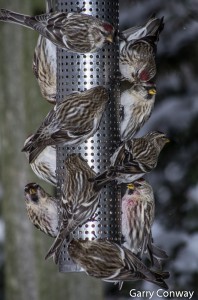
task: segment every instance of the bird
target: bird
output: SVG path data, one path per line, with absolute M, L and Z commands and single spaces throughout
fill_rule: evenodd
M 89 275 L 100 279 L 104 281 L 118 283 L 121 290 L 123 281 L 128 281 L 145 280 L 153 283 L 159 286 L 164 289 L 168 289 L 168 287 L 164 280 L 169 277 L 169 272 L 166 272 L 150 270 L 140 259 L 129 250 L 124 247 L 117 244 L 113 242 L 106 240 L 77 240 L 73 239 L 68 246 L 68 252 L 71 259 L 77 264 Z
M 156 93 L 156 88 L 154 83 L 145 82 L 147 83 L 135 84 L 130 88 L 121 93 L 120 103 L 122 107 L 122 112 L 120 126 L 120 135 L 122 141 L 128 140 L 133 137 L 149 118 L 152 112 L 154 106 Z
M 46 255 L 46 259 L 53 256 L 54 261 L 57 265 L 59 259 L 62 246 L 63 242 L 65 241 L 69 243 L 73 232 L 78 226 L 83 224 L 94 215 L 99 203 L 100 193 L 101 189 L 95 188 L 93 183 L 88 181 L 88 179 L 96 174 L 89 166 L 87 162 L 79 155 L 75 154 L 70 154 L 65 161 L 65 171 L 68 176 L 64 176 L 62 187 L 62 214 L 63 218 L 59 233 L 56 239 Z
M 127 184 L 127 188 L 125 194 L 123 195 L 121 203 L 122 203 L 122 233 L 124 240 L 123 245 L 141 258 L 146 254 L 154 265 L 160 268 L 161 260 L 169 258 L 165 252 L 165 251 L 155 246 L 152 241 L 152 233 L 151 228 L 154 221 L 155 209 L 155 203 L 153 190 L 151 186 L 145 179 L 141 178 L 131 183 Z
M 122 79 L 137 83 L 138 82 L 146 82 L 151 80 L 156 74 L 156 64 L 155 59 L 157 48 L 157 41 L 159 40 L 159 36 L 164 26 L 163 18 L 157 18 L 153 15 L 146 24 L 140 27 L 133 27 L 126 30 L 121 33 L 119 64 L 120 74 L 121 72 Z
M 22 150 L 22 152 L 29 152 L 29 163 L 33 162 L 47 145 L 56 145 L 62 143 L 65 145 L 78 145 L 84 142 L 85 140 L 94 135 L 97 130 L 104 111 L 109 98 L 109 94 L 107 89 L 101 86 L 98 86 L 82 92 L 76 92 L 66 96 L 62 102 L 57 103 L 45 118 L 38 129 Z
M 30 165 L 33 171 L 38 177 L 47 182 L 55 186 L 57 185 L 56 170 L 56 146 L 52 145 L 48 146 L 46 146 L 43 150 L 37 157 Z M 34 135 L 30 135 L 25 141 L 24 146 L 25 147 L 33 136 Z M 27 158 L 29 161 L 29 152 L 25 152 Z
M 58 235 L 59 229 L 59 212 L 58 199 L 55 198 L 49 195 L 41 186 L 36 183 L 28 183 L 24 189 L 26 208 L 29 219 L 33 224 L 37 228 L 46 234 L 54 238 Z
M 48 39 L 41 35 L 39 35 L 39 36 L 36 47 L 35 48 L 32 67 L 35 76 L 39 85 L 42 96 L 50 103 L 52 104 L 56 104 L 56 97 L 57 89 L 56 82 L 57 62 L 56 51 L 57 47 Z M 51 0 L 46 0 L 46 13 L 49 13 L 53 11 L 53 4 Z
M 106 42 L 113 43 L 115 32 L 115 28 L 108 22 L 87 14 L 76 12 L 52 12 L 40 15 L 34 16 L 25 15 L 4 9 L 0 9 L 0 21 L 14 23 L 27 27 L 36 31 L 45 38 L 49 39 L 52 43 L 58 47 L 70 52 L 78 53 L 85 54 L 83 53 L 95 52 L 102 48 Z
M 56 104 L 57 85 L 56 80 L 57 65 L 56 54 L 56 46 L 51 42 L 47 39 L 40 35 L 38 39 L 36 48 L 35 48 L 32 68 L 35 76 L 39 85 L 42 96 L 50 103 L 52 104 Z
M 110 159 L 111 164 L 104 172 L 98 175 L 94 178 L 91 178 L 90 181 L 94 181 L 97 186 L 102 186 L 107 183 L 113 180 L 116 180 L 118 184 L 125 183 L 130 183 L 142 177 L 147 173 L 153 170 L 157 165 L 159 155 L 166 143 L 170 142 L 170 140 L 164 133 L 157 131 L 152 131 L 143 136 L 139 138 L 134 138 L 126 141 L 121 144 L 116 150 L 113 154 Z

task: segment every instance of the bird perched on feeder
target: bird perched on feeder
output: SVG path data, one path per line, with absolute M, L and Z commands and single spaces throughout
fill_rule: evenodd
M 35 16 L 30 16 L 21 14 L 4 9 L 0 9 L 0 21 L 15 23 L 27 27 L 36 31 L 43 36 L 48 39 L 54 44 L 59 47 L 67 51 L 81 53 L 95 52 L 102 48 L 106 42 L 113 42 L 115 31 L 114 27 L 108 22 L 89 15 L 83 13 L 73 12 L 53 12 Z
M 122 247 L 117 244 L 110 241 L 104 240 L 82 241 L 72 240 L 68 247 L 68 252 L 72 260 L 82 268 L 87 274 L 96 278 L 102 279 L 104 281 L 118 283 L 121 290 L 123 281 L 134 281 L 142 279 L 153 283 L 159 286 L 164 289 L 168 289 L 168 287 L 164 280 L 168 278 L 169 272 L 153 271 L 147 268 L 145 264 L 140 260 L 130 251 L 124 247 Z
M 57 263 L 59 258 L 62 246 L 65 239 L 68 244 L 70 241 L 72 232 L 80 225 L 84 224 L 88 219 L 92 217 L 97 208 L 99 201 L 100 190 L 95 188 L 93 183 L 88 180 L 91 177 L 95 176 L 95 172 L 92 170 L 84 159 L 76 154 L 71 154 L 65 161 L 65 171 L 67 175 L 64 179 L 62 186 L 62 210 L 63 218 L 59 233 L 56 239 L 46 255 L 46 259 L 53 256 L 55 263 Z
M 56 50 L 56 46 L 48 39 L 41 35 L 39 35 L 39 36 L 36 47 L 35 48 L 33 60 L 33 64 L 32 66 L 33 72 L 38 82 L 42 96 L 46 99 L 49 103 L 56 104 L 56 94 L 57 90 L 56 81 L 57 63 Z M 46 13 L 49 13 L 53 11 L 53 5 L 52 0 L 46 0 Z
M 120 100 L 122 107 L 122 113 L 120 127 L 121 140 L 127 140 L 132 138 L 135 134 L 144 124 L 149 118 L 151 114 L 154 104 L 155 100 L 156 90 L 155 84 L 147 82 L 147 83 L 138 84 L 134 84 L 131 88 L 124 91 L 121 95 L 121 100 Z
M 118 184 L 123 183 L 129 183 L 134 181 L 142 177 L 156 167 L 157 165 L 159 155 L 166 143 L 170 141 L 164 133 L 156 131 L 148 133 L 142 137 L 138 138 L 134 138 L 123 143 L 117 149 L 111 157 L 111 165 L 101 174 L 92 179 L 98 187 L 113 180 L 116 180 Z
M 56 105 L 47 115 L 39 128 L 22 149 L 23 152 L 29 152 L 29 163 L 32 163 L 44 149 L 48 145 L 53 145 L 63 143 L 66 145 L 76 145 L 80 144 L 90 137 L 94 135 L 97 130 L 105 108 L 109 98 L 108 90 L 101 86 L 97 86 L 81 93 L 73 93 L 66 96 L 62 102 L 56 104 Z
M 26 208 L 28 216 L 30 220 L 36 228 L 37 228 L 46 234 L 52 237 L 56 237 L 59 231 L 59 225 L 58 204 L 58 200 L 47 193 L 45 191 L 42 187 L 35 183 L 29 183 L 24 187 L 25 196 Z
M 29 163 L 33 171 L 38 177 L 51 184 L 55 186 L 57 185 L 56 172 L 56 146 L 52 145 L 53 146 L 46 146 L 40 153 L 33 162 Z M 30 135 L 26 140 L 24 144 L 24 148 L 26 146 L 33 136 L 34 135 Z M 27 158 L 29 161 L 29 152 L 25 152 Z
M 164 27 L 163 18 L 160 19 L 155 17 L 151 17 L 145 25 L 138 27 L 133 27 L 126 30 L 121 33 L 120 51 L 119 66 L 122 77 L 122 79 L 125 79 L 131 82 L 146 82 L 151 80 L 155 76 L 156 72 L 156 66 L 155 57 L 157 48 L 156 44 L 159 39 L 159 35 L 163 28 Z
M 141 178 L 132 183 L 128 183 L 126 191 L 122 199 L 122 234 L 124 239 L 124 243 L 123 245 L 134 253 L 142 258 L 143 254 L 147 254 L 153 264 L 154 264 L 159 268 L 161 260 L 169 258 L 168 257 L 165 252 L 161 249 L 155 246 L 152 242 L 152 237 L 151 228 L 154 220 L 155 208 L 155 204 L 153 190 L 151 186 L 147 181 Z

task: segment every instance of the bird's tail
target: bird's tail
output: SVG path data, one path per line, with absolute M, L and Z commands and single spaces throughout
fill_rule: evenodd
M 168 256 L 165 251 L 153 244 L 152 245 L 152 251 L 154 256 L 159 258 L 160 259 L 168 259 Z
M 155 276 L 155 279 L 146 278 L 144 278 L 148 281 L 153 283 L 166 290 L 170 289 L 169 288 L 165 281 L 164 280 L 169 278 L 170 274 L 169 272 L 155 271 L 150 270 L 151 274 Z
M 165 279 L 169 278 L 170 275 L 169 272 L 163 272 L 160 270 L 152 270 L 147 267 L 141 260 L 140 261 L 136 255 L 135 255 L 129 250 L 124 247 L 122 247 L 125 251 L 125 260 L 129 268 L 129 269 L 134 270 L 135 268 L 135 279 L 140 278 L 153 283 L 159 286 L 164 289 L 168 289 L 168 287 L 164 280 Z M 134 271 L 132 271 L 132 279 L 134 276 Z
M 23 152 L 27 152 L 28 154 L 29 159 L 29 163 L 32 163 L 38 156 L 46 147 L 46 145 L 42 145 L 40 146 L 36 144 L 35 143 L 35 136 L 33 136 L 22 149 L 21 151 Z
M 31 25 L 27 23 L 27 19 L 28 20 L 32 18 L 30 16 L 21 14 L 4 9 L 0 9 L 0 21 L 12 23 L 15 23 L 32 29 L 32 27 Z
M 66 230 L 62 230 L 56 238 L 54 242 L 47 253 L 45 257 L 45 259 L 51 258 L 52 256 L 55 263 L 56 264 L 57 264 L 59 260 L 62 248 L 64 241 L 66 241 L 67 245 L 70 241 L 70 234 L 68 234 Z
M 151 18 L 150 18 L 148 22 L 147 22 L 145 27 L 146 27 L 147 34 L 145 35 L 150 36 L 155 36 L 157 41 L 159 39 L 159 35 L 163 29 L 164 27 L 164 20 L 163 16 L 162 18 L 156 18 L 155 16 Z
M 24 152 L 30 152 L 35 142 L 35 135 L 32 135 L 28 141 L 26 142 L 25 143 L 21 151 Z
M 158 247 L 152 243 L 151 239 L 149 239 L 147 247 L 148 254 L 149 258 L 152 263 L 153 267 L 155 267 L 157 269 L 162 269 L 162 261 L 168 259 L 168 256 L 164 250 Z
M 29 152 L 29 163 L 31 164 L 39 155 L 46 147 L 45 145 L 43 146 L 32 146 L 32 147 Z
M 154 14 L 147 22 L 144 26 L 134 27 L 128 29 L 123 32 L 122 33 L 122 39 L 124 39 L 128 41 L 141 39 L 150 36 L 151 38 L 151 36 L 155 38 L 155 42 L 156 41 L 159 39 L 159 35 L 163 29 L 164 27 L 164 21 L 163 17 L 161 18 L 156 18 Z

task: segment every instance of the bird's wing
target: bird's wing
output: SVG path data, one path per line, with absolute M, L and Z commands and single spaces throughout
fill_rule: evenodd
M 122 145 L 121 143 L 121 147 L 120 145 L 112 156 L 111 159 L 111 165 L 115 166 L 115 167 L 119 165 L 122 165 L 122 163 L 124 159 L 126 154 L 125 147 L 125 143 L 123 143 Z
M 157 269 L 161 270 L 162 268 L 162 260 L 166 260 L 168 257 L 167 253 L 162 249 L 158 247 L 154 244 L 153 243 L 152 235 L 151 232 L 148 239 L 147 248 L 147 255 L 153 266 Z
M 34 143 L 39 137 L 44 128 L 50 124 L 54 118 L 55 116 L 55 112 L 54 107 L 47 115 L 36 132 L 25 146 L 24 148 L 23 146 L 22 152 L 29 151 L 34 145 Z
M 136 26 L 129 28 L 123 31 L 122 31 L 121 35 L 122 33 L 123 37 L 129 41 L 133 39 L 136 39 L 140 37 L 141 35 L 141 31 L 139 30 L 143 27 L 139 26 Z
M 140 139 L 135 139 L 132 141 L 132 145 L 133 163 L 137 164 L 142 171 L 146 172 L 150 172 L 156 165 L 157 157 L 158 157 L 154 147 L 143 138 L 142 139 L 138 138 Z
M 138 257 L 129 250 L 123 246 L 122 248 L 124 249 L 125 253 L 125 263 L 129 269 L 130 269 L 135 272 L 138 271 L 139 271 L 146 277 L 151 277 L 151 279 L 155 279 L 154 275 L 153 277 L 150 271 L 141 261 Z
M 65 142 L 65 143 L 70 141 L 71 140 L 77 139 L 79 137 L 84 136 L 90 133 L 91 129 L 91 128 L 85 131 L 84 132 L 82 127 L 80 131 L 78 127 L 78 131 L 66 130 L 68 131 L 63 130 L 59 130 L 55 132 L 51 135 L 51 137 L 54 141 L 55 139 L 57 144 L 57 142 Z
M 44 39 L 40 34 L 37 42 L 37 45 L 35 49 L 34 54 L 32 66 L 32 69 L 34 74 L 37 79 L 39 78 L 38 71 L 39 65 L 38 54 L 38 50 L 40 47 L 43 39 Z

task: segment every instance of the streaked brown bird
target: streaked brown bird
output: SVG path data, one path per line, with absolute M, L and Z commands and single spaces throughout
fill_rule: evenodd
M 151 17 L 146 24 L 140 27 L 132 27 L 121 33 L 122 39 L 120 43 L 120 53 L 119 66 L 122 77 L 122 79 L 125 79 L 131 82 L 146 82 L 151 80 L 156 74 L 156 64 L 155 59 L 157 48 L 156 44 L 159 39 L 159 35 L 163 28 L 164 27 L 163 18 L 160 19 L 155 17 Z
M 165 252 L 161 249 L 155 246 L 152 242 L 152 235 L 151 228 L 154 220 L 155 210 L 155 203 L 153 191 L 151 185 L 142 178 L 141 178 L 129 184 L 128 183 L 126 191 L 122 199 L 122 234 L 124 238 L 124 243 L 123 245 L 134 253 L 142 258 L 145 253 L 148 256 L 153 264 L 159 268 L 161 264 L 161 260 L 169 258 L 168 257 Z
M 114 27 L 108 22 L 89 15 L 83 13 L 73 12 L 65 13 L 67 12 L 53 12 L 35 16 L 30 16 L 21 14 L 4 9 L 0 9 L 0 20 L 5 22 L 14 23 L 27 27 L 36 31 L 41 35 L 46 38 L 50 40 L 53 44 L 67 51 L 81 53 L 95 52 L 104 46 L 105 42 L 113 42 L 114 35 L 115 31 Z
M 164 133 L 156 131 L 153 131 L 148 133 L 142 137 L 138 138 L 134 138 L 122 143 L 117 149 L 110 159 L 111 165 L 101 174 L 92 179 L 98 187 L 107 183 L 113 180 L 116 180 L 118 184 L 123 183 L 130 183 L 142 177 L 147 173 L 153 170 L 157 165 L 159 155 L 166 143 L 170 141 Z
M 56 50 L 56 46 L 49 40 L 41 35 L 39 35 L 39 36 L 36 47 L 35 48 L 32 68 L 35 76 L 38 82 L 42 96 L 46 99 L 49 103 L 56 104 L 56 96 L 57 90 L 56 81 L 57 63 Z M 49 13 L 53 11 L 53 5 L 52 0 L 46 0 L 46 13 Z
M 65 161 L 65 171 L 67 175 L 64 179 L 62 186 L 62 204 L 63 218 L 61 227 L 58 235 L 55 241 L 46 255 L 46 259 L 53 256 L 55 263 L 57 263 L 59 258 L 62 246 L 65 239 L 68 244 L 69 243 L 73 232 L 78 226 L 83 224 L 92 217 L 97 208 L 99 201 L 100 190 L 94 188 L 94 184 L 88 180 L 91 177 L 95 176 L 95 172 L 92 170 L 84 159 L 76 154 L 71 154 Z
M 134 84 L 131 88 L 126 90 L 121 94 L 121 98 L 120 102 L 122 106 L 122 113 L 120 127 L 121 140 L 123 141 L 131 139 L 145 123 L 149 118 L 152 112 L 154 105 L 155 101 L 156 89 L 155 84 L 147 82 L 143 84 Z
M 58 204 L 57 199 L 51 196 L 47 193 L 45 191 L 41 186 L 35 183 L 30 183 L 25 186 L 24 190 L 25 194 L 25 200 L 27 213 L 30 220 L 36 228 L 37 228 L 46 234 L 52 237 L 56 237 L 59 231 L 59 223 Z
M 56 146 L 52 145 L 53 146 L 46 146 L 40 153 L 36 158 L 30 165 L 34 173 L 41 179 L 55 186 L 57 185 L 56 170 Z M 25 140 L 24 147 L 28 144 L 29 140 L 34 136 L 32 135 Z M 29 152 L 25 152 L 27 158 L 29 161 Z
M 104 111 L 109 98 L 108 90 L 101 86 L 97 86 L 81 93 L 73 93 L 65 97 L 63 101 L 57 104 L 48 114 L 36 132 L 21 151 L 25 152 L 29 152 L 29 163 L 32 163 L 44 149 L 48 145 L 54 145 L 62 143 L 65 145 L 78 145 L 80 144 L 90 137 L 94 135 L 97 130 Z
M 112 242 L 105 240 L 82 241 L 72 240 L 68 247 L 68 252 L 72 260 L 82 268 L 87 274 L 96 278 L 102 279 L 104 281 L 118 283 L 121 290 L 123 281 L 128 281 L 145 280 L 153 283 L 159 286 L 164 289 L 168 289 L 168 287 L 164 280 L 168 278 L 169 274 L 168 272 L 154 271 L 150 270 L 133 253 L 124 247 Z

